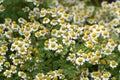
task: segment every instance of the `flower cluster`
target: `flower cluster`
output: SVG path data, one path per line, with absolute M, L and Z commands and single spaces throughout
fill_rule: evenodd
M 120 18 L 120 1 L 109 3 L 105 1 L 101 2 L 101 7 L 97 7 L 88 5 L 85 2 L 76 0 L 69 0 L 65 3 L 71 4 L 68 6 L 63 5 L 59 0 L 53 0 L 50 4 L 48 8 L 40 6 L 45 3 L 44 1 L 34 0 L 27 0 L 25 1 L 31 4 L 32 3 L 34 7 L 25 6 L 22 10 L 24 13 L 28 13 L 27 19 L 23 18 L 24 17 L 19 17 L 17 21 L 15 21 L 11 18 L 5 18 L 5 22 L 0 24 L 0 73 L 0 77 L 5 77 L 5 79 L 13 79 L 16 75 L 16 80 L 59 80 L 72 80 L 76 79 L 85 80 L 119 80 L 120 76 L 119 75 L 120 69 L 119 71 L 120 63 L 119 57 L 120 53 L 120 22 L 119 24 Z M 5 10 L 3 6 L 2 7 L 3 0 L 0 0 L 0 12 Z
M 46 75 L 42 73 L 39 73 L 36 75 L 34 80 L 52 80 L 50 79 L 54 80 L 63 79 L 66 77 L 62 74 L 63 72 L 60 68 L 59 70 L 51 71 L 46 74 Z

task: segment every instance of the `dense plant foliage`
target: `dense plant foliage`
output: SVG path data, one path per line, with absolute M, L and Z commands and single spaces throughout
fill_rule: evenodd
M 77 0 L 0 0 L 0 58 L 0 80 L 120 80 L 120 1 L 117 1 L 109 3 L 105 1 L 100 3 L 96 2 L 94 6 L 90 0 L 85 0 L 81 1 Z

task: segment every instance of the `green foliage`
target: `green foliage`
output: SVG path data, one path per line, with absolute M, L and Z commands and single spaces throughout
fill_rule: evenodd
M 103 9 L 101 6 L 101 1 L 97 0 L 82 0 L 81 2 L 78 0 L 58 0 L 58 4 L 51 0 L 36 0 L 36 4 L 39 3 L 39 6 L 35 5 L 35 1 L 31 2 L 27 2 L 26 0 L 5 0 L 1 5 L 5 6 L 5 10 L 0 12 L 0 24 L 4 28 L 0 27 L 0 67 L 2 66 L 0 74 L 0 79 L 5 80 L 21 80 L 23 76 L 29 80 L 33 80 L 34 78 L 43 79 L 47 78 L 51 80 L 76 80 L 81 79 L 85 76 L 92 80 L 93 80 L 92 73 L 96 72 L 100 72 L 99 78 L 103 78 L 104 72 L 108 72 L 111 74 L 110 79 L 113 76 L 118 80 L 120 79 L 119 71 L 120 65 L 120 57 L 119 44 L 120 46 L 119 20 L 113 23 L 112 20 L 116 19 L 116 15 L 111 15 L 111 11 L 117 11 L 116 7 L 115 10 L 111 7 L 111 9 Z M 11 66 L 15 65 L 17 72 L 15 73 L 9 73 L 13 75 L 9 78 L 7 78 L 9 74 L 6 76 L 7 73 L 4 73 L 8 70 L 11 70 Z M 68 22 L 64 15 L 71 15 L 72 19 Z M 52 19 L 57 20 L 58 25 L 51 25 Z M 86 19 L 82 22 L 76 23 L 77 19 L 75 22 L 74 18 L 79 19 Z M 21 23 L 17 20 L 21 18 L 26 19 L 26 22 Z M 26 12 L 22 9 L 26 7 L 30 7 L 30 11 Z M 55 28 L 57 35 L 52 35 L 52 31 Z M 43 14 L 45 10 L 45 17 L 40 17 L 39 13 Z M 61 52 L 56 51 L 59 50 L 58 45 L 62 45 Z M 43 23 L 47 17 L 50 21 L 47 23 Z M 17 74 L 21 71 L 25 72 L 21 75 Z M 4 21 L 10 18 L 12 22 Z M 64 27 L 65 25 L 65 32 L 68 32 L 68 35 L 64 33 Z M 105 26 L 108 22 L 111 26 Z M 48 48 L 46 51 L 45 49 L 47 43 Z M 38 9 L 38 12 L 34 11 L 34 9 Z M 51 16 L 56 14 L 56 18 Z M 57 47 L 51 44 L 57 44 Z M 34 30 L 37 25 L 38 29 Z M 78 29 L 82 33 L 77 32 Z M 57 31 L 62 33 L 59 34 L 58 35 Z M 106 37 L 108 31 L 109 35 Z M 17 58 L 19 60 L 14 62 Z M 116 63 L 109 63 L 113 61 Z M 7 32 L 11 30 L 11 33 Z M 57 49 L 51 49 L 51 47 Z M 65 35 L 67 38 L 64 39 Z M 78 38 L 73 38 L 76 36 Z M 49 42 L 50 38 L 52 40 Z M 5 60 L 2 58 L 5 57 Z M 76 7 L 78 7 L 78 11 L 77 9 Z M 33 14 L 29 13 L 33 12 Z M 15 29 L 17 26 L 17 30 Z M 119 7 L 118 10 L 119 13 Z M 109 65 L 112 64 L 112 68 L 111 65 Z M 63 78 L 60 77 L 63 76 Z M 71 8 L 76 8 L 76 9 Z M 50 13 L 49 11 L 50 8 Z M 38 31 L 38 36 L 37 34 Z M 30 33 L 30 38 L 29 36 Z M 65 40 L 67 41 L 62 41 Z M 43 13 L 42 12 L 43 9 Z

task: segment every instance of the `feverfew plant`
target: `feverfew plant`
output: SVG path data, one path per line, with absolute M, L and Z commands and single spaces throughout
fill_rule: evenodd
M 117 1 L 109 3 L 104 1 L 98 6 L 91 5 L 89 0 L 84 1 L 74 0 L 34 0 L 0 0 L 0 15 L 1 13 L 0 22 L 0 75 L 0 79 L 5 80 L 63 80 L 120 80 L 120 22 L 119 24 L 120 18 L 120 1 Z

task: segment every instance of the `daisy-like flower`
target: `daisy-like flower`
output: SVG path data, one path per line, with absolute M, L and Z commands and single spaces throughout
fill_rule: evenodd
M 46 15 L 46 10 L 42 10 L 40 13 L 40 17 L 45 17 Z
M 101 52 L 97 50 L 96 49 L 95 55 L 96 55 L 101 58 L 102 56 L 101 57 Z
M 6 9 L 5 8 L 1 3 L 0 8 L 0 12 L 2 12 Z
M 74 31 L 70 31 L 69 34 L 71 39 L 77 39 L 77 35 Z
M 45 36 L 47 32 L 46 31 L 48 30 L 40 30 L 39 33 L 40 31 L 40 36 Z
M 20 17 L 18 20 L 19 23 L 24 24 L 28 22 L 24 19 L 24 18 Z
M 38 15 L 40 11 L 38 7 L 34 7 L 33 10 L 36 14 L 37 15 Z
M 76 55 L 73 53 L 69 53 L 69 57 L 68 55 L 67 60 L 74 61 L 76 60 Z
M 57 40 L 56 38 L 51 38 L 50 40 L 49 38 L 49 43 L 53 43 L 58 41 Z M 47 41 L 47 43 L 48 43 L 48 42 Z
M 51 77 L 50 78 L 55 78 L 53 80 L 55 79 L 56 76 L 57 78 L 57 74 L 56 71 L 51 71 L 47 74 Z
M 31 0 L 34 1 L 33 4 L 38 7 L 40 5 L 40 1 L 36 0 L 37 1 Z
M 27 77 L 26 73 L 22 71 L 19 71 L 18 73 L 18 77 L 19 76 L 24 79 Z
M 20 63 L 20 59 L 14 59 L 13 62 L 14 65 L 18 65 Z
M 26 47 L 22 47 L 18 49 L 18 53 L 21 54 L 27 54 L 27 48 Z
M 4 35 L 8 38 L 12 38 L 11 37 L 12 32 L 9 30 L 10 31 L 6 31 Z
M 46 24 L 50 22 L 50 19 L 46 17 L 43 19 L 43 24 Z
M 85 46 L 90 49 L 92 49 L 93 45 L 93 42 L 90 40 L 86 41 L 86 42 Z
M 67 31 L 67 27 L 64 25 L 65 26 L 61 26 L 60 29 L 61 32 L 64 33 Z
M 2 65 L 5 61 L 5 56 L 0 56 L 0 65 Z
M 52 3 L 53 5 L 58 6 L 59 3 L 58 0 L 53 0 Z
M 63 51 L 63 49 L 62 51 L 63 47 L 60 43 L 57 48 L 57 51 L 55 52 L 59 53 Z
M 57 11 L 58 15 L 61 15 L 65 12 L 63 8 L 61 8 Z
M 64 38 L 66 39 L 62 39 L 63 44 L 64 44 L 68 46 L 70 46 L 70 39 L 68 38 Z
M 117 45 L 113 40 L 111 42 L 110 40 L 107 44 L 108 48 L 109 46 L 112 51 L 113 51 Z
M 105 72 L 101 77 L 102 77 L 102 80 L 109 80 L 109 79 L 111 75 L 109 72 Z
M 69 33 L 70 32 L 64 32 L 62 35 L 63 38 L 70 38 Z
M 0 54 L 2 55 L 6 55 L 6 50 L 1 48 L 0 49 Z
M 22 26 L 19 31 L 19 34 L 22 35 L 23 35 L 24 31 L 24 28 Z
M 5 22 L 10 23 L 12 22 L 12 19 L 10 18 L 5 18 Z
M 40 33 L 41 35 L 40 31 L 38 31 L 35 33 L 35 37 L 38 37 L 36 38 L 40 37 Z
M 83 52 L 83 50 L 81 48 L 77 53 L 78 56 L 82 56 Z
M 15 59 L 16 55 L 12 53 L 13 54 L 9 55 L 10 59 L 13 59 L 11 60 Z
M 88 55 L 84 53 L 83 55 L 82 53 L 82 57 L 86 60 L 84 61 L 88 61 L 89 60 Z
M 97 33 L 97 32 L 94 32 L 90 33 L 91 40 L 93 38 L 95 38 L 99 36 Z
M 72 19 L 72 15 L 68 14 L 66 18 L 67 21 L 71 21 Z
M 18 24 L 14 23 L 13 22 L 11 27 L 14 31 L 18 31 L 20 27 Z
M 89 80 L 89 78 L 85 77 L 83 77 L 81 78 L 80 76 L 80 80 Z
M 91 73 L 91 77 L 95 79 L 100 77 L 101 74 L 100 71 L 95 71 Z
M 0 72 L 3 70 L 3 66 L 1 64 L 0 67 Z
M 85 42 L 86 41 L 89 39 L 89 36 L 85 34 L 82 38 Z
M 52 50 L 57 50 L 58 44 L 54 42 L 55 43 L 50 43 L 49 45 L 49 49 Z
M 80 17 L 76 15 L 76 16 L 73 17 L 73 18 L 75 24 L 80 24 Z
M 43 79 L 45 75 L 42 73 L 38 73 L 35 77 L 36 79 L 34 80 L 42 80 Z
M 25 12 L 29 12 L 30 10 L 30 8 L 26 6 L 27 7 L 25 7 L 21 9 Z
M 95 55 L 95 56 L 92 57 L 89 62 L 93 64 L 98 64 L 99 57 Z
M 51 9 L 51 13 L 52 15 L 50 16 L 54 18 L 57 17 L 56 10 L 55 9 Z
M 85 59 L 81 57 L 78 57 L 76 60 L 76 64 L 79 65 L 83 65 L 83 64 L 85 61 Z
M 37 31 L 39 27 L 40 26 L 33 25 L 32 28 L 33 31 Z
M 98 42 L 98 38 L 96 37 L 92 39 L 92 43 L 93 41 L 96 45 Z
M 57 35 L 58 30 L 57 29 L 53 29 L 52 28 L 51 35 L 56 36 L 57 36 Z
M 17 72 L 16 68 L 17 70 L 17 67 L 13 65 L 11 65 L 11 69 L 10 67 L 11 73 L 16 73 Z
M 51 20 L 50 24 L 54 26 L 58 24 L 57 22 L 58 21 L 54 19 L 52 20 Z
M 118 46 L 118 50 L 120 53 L 120 43 Z
M 108 55 L 112 54 L 112 50 L 110 48 L 106 48 L 103 53 L 103 54 Z
M 10 70 L 6 70 L 3 74 L 8 78 L 11 77 L 11 71 Z
M 27 38 L 28 38 L 32 35 L 31 34 L 29 31 L 25 31 L 27 32 L 24 32 L 24 36 Z
M 9 62 L 5 62 L 4 65 L 5 67 L 9 67 L 10 65 L 10 63 Z
M 116 17 L 115 19 L 113 19 L 111 23 L 112 23 L 113 26 L 115 26 L 119 25 L 119 21 Z
M 110 67 L 112 68 L 116 68 L 118 64 L 118 63 L 113 60 L 114 61 L 110 61 Z
M 109 32 L 105 31 L 102 32 L 102 36 L 105 40 L 105 38 L 109 38 Z

